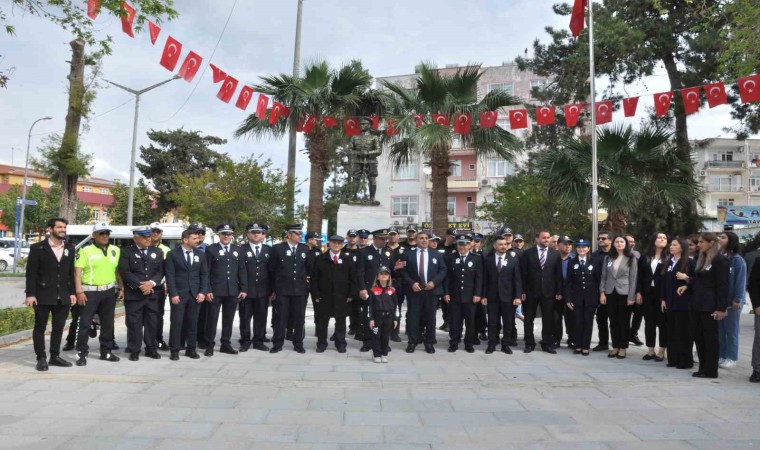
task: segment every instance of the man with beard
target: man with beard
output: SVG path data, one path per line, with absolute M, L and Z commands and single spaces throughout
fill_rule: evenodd
M 521 304 L 522 288 L 522 278 L 519 258 L 514 250 L 508 248 L 507 239 L 502 235 L 496 237 L 493 250 L 484 257 L 484 297 L 482 301 L 488 307 L 488 344 L 485 354 L 492 354 L 499 340 L 499 331 L 502 327 L 504 331 L 501 341 L 501 351 L 507 354 L 513 354 L 510 346 L 515 330 L 515 309 Z

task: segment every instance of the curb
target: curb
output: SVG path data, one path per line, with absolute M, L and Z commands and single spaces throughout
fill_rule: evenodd
M 6 347 L 32 339 L 32 329 L 20 331 L 9 335 L 0 336 L 0 348 Z M 122 306 L 115 309 L 115 318 L 120 317 L 124 315 L 124 307 Z M 71 324 L 71 320 L 67 320 L 67 326 Z M 50 334 L 49 329 L 46 333 L 46 336 Z M 67 328 L 64 328 L 64 332 L 66 332 Z

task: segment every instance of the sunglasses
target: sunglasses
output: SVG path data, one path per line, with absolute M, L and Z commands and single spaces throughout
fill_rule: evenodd
M 109 235 L 110 237 L 111 232 L 109 231 L 101 231 L 96 234 L 101 235 Z

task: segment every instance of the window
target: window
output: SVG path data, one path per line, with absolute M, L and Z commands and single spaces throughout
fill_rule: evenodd
M 510 95 L 513 95 L 514 91 L 513 89 L 513 85 L 510 83 L 495 83 L 493 84 L 489 84 L 488 87 L 488 91 L 489 93 L 495 91 L 502 91 Z
M 394 169 L 393 178 L 396 179 L 417 179 L 419 175 L 418 162 L 417 160 L 412 160 L 405 165 Z
M 2 178 L 1 176 L 0 181 L 4 184 L 8 184 L 9 182 L 9 176 L 7 175 L 2 175 Z
M 92 192 L 92 188 L 89 186 L 83 186 L 82 191 L 83 192 L 88 193 Z
M 456 148 L 461 148 L 462 144 L 461 143 L 461 139 L 459 136 L 455 135 L 453 135 L 452 138 L 452 143 L 451 148 L 458 149 Z
M 98 221 L 100 217 L 100 211 L 93 209 L 92 212 L 92 218 L 96 221 Z
M 105 188 L 101 188 L 100 190 L 100 194 L 107 195 L 109 195 L 109 190 Z
M 503 160 L 488 160 L 487 177 L 502 177 L 502 178 L 507 176 L 508 165 L 507 161 Z
M 756 192 L 760 191 L 760 176 L 754 176 L 754 175 L 750 177 L 750 188 L 752 192 Z
M 467 202 L 473 202 L 473 197 L 469 196 L 467 196 L 466 199 Z
M 734 199 L 732 198 L 722 198 L 718 199 L 718 206 L 734 206 Z
M 451 176 L 461 177 L 462 162 L 461 160 L 452 160 L 450 166 Z
M 474 164 L 469 164 L 468 168 L 470 169 L 468 170 L 474 171 L 472 170 L 476 170 L 476 165 Z
M 732 177 L 729 175 L 711 175 L 709 178 L 709 190 L 716 191 L 731 191 Z
M 392 200 L 392 207 L 393 209 L 392 214 L 395 216 L 410 216 L 417 215 L 418 207 L 418 198 L 415 196 L 403 196 L 399 197 L 394 197 Z
M 456 214 L 456 198 L 454 197 L 448 197 L 447 205 L 448 211 L 448 215 L 451 216 L 455 216 Z
M 733 161 L 733 151 L 726 151 L 728 152 L 720 153 L 713 153 L 712 156 L 712 160 L 715 161 Z
M 543 88 L 549 84 L 550 80 L 546 79 L 533 79 L 535 80 L 531 80 L 531 88 Z

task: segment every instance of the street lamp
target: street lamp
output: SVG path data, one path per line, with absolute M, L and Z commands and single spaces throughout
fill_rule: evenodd
M 181 78 L 180 76 L 175 76 L 169 79 L 140 90 L 131 89 L 108 80 L 105 81 L 123 90 L 135 95 L 135 107 L 132 144 L 131 152 L 130 175 L 129 181 L 128 196 L 127 225 L 129 226 L 133 225 L 134 191 L 135 182 L 134 178 L 136 161 L 136 146 L 140 97 L 143 94 L 171 81 Z
M 22 197 L 19 226 L 16 230 L 13 269 L 13 273 L 16 273 L 17 266 L 17 262 L 19 255 L 20 237 L 23 233 L 27 191 L 28 173 L 30 146 L 32 130 L 37 123 L 44 120 L 51 120 L 51 117 L 45 117 L 35 120 L 29 129 L 24 175 L 22 191 Z
M 296 155 L 296 129 L 292 122 L 289 129 L 288 155 L 287 166 L 287 203 L 287 214 L 290 218 L 295 216 L 295 177 Z M 303 4 L 303 0 L 297 0 L 297 16 L 295 40 L 294 50 L 293 73 L 293 78 L 299 77 L 300 61 L 301 37 L 302 20 Z

